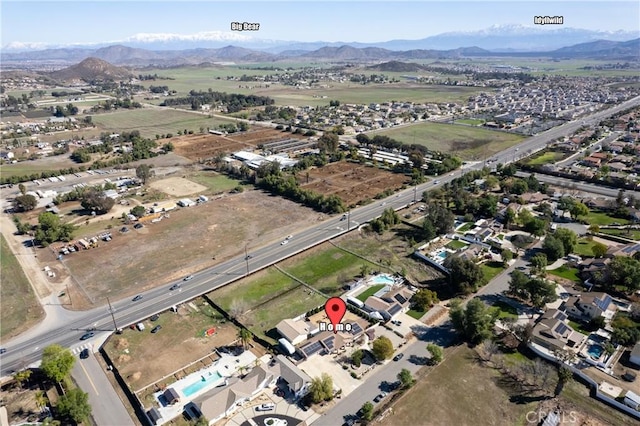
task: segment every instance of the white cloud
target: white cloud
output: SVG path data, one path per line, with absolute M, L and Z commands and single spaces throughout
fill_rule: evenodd
M 180 41 L 246 41 L 254 39 L 250 36 L 235 32 L 210 31 L 191 34 L 161 33 L 139 33 L 122 40 L 128 42 L 157 42 Z

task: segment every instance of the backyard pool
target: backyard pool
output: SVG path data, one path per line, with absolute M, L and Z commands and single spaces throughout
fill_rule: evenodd
M 446 251 L 441 251 L 443 252 L 440 252 L 436 255 L 440 258 L 443 259 L 443 260 L 447 258 L 448 254 Z
M 587 350 L 587 353 L 596 360 L 600 358 L 604 351 L 604 349 L 601 345 L 597 344 L 590 344 Z
M 381 274 L 376 276 L 371 279 L 370 283 L 375 284 L 394 284 L 395 282 L 392 276 Z
M 183 388 L 183 392 L 185 396 L 189 397 L 202 389 L 209 386 L 214 383 L 220 380 L 223 377 L 217 372 L 211 372 L 207 374 L 202 375 L 198 381 L 187 386 Z

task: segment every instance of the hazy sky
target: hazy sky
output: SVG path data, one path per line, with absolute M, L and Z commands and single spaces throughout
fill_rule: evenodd
M 311 1 L 307 0 L 287 1 L 187 1 L 171 0 L 79 2 L 59 1 L 1 0 L 0 5 L 2 46 L 15 42 L 58 44 L 107 42 L 122 41 L 141 33 L 159 33 L 190 34 L 219 31 L 230 32 L 230 22 L 235 21 L 260 23 L 260 30 L 255 32 L 246 31 L 239 34 L 264 39 L 311 41 L 375 42 L 396 39 L 418 39 L 449 31 L 468 31 L 486 28 L 495 25 L 517 24 L 533 26 L 533 16 L 564 16 L 564 27 L 611 31 L 620 30 L 640 32 L 640 4 L 637 0 L 620 2 L 608 1 L 475 1 L 431 1 L 427 0 L 405 1 Z M 544 28 L 558 28 L 552 24 Z

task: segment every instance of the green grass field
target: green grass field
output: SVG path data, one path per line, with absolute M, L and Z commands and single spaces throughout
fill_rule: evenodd
M 548 273 L 556 276 L 570 280 L 576 282 L 581 282 L 581 280 L 578 276 L 578 268 L 571 268 L 564 265 L 556 269 L 551 270 L 547 270 Z
M 502 262 L 490 261 L 492 262 L 487 262 L 480 265 L 480 267 L 487 281 L 490 281 L 503 271 L 504 269 Z
M 373 295 L 384 287 L 383 283 L 382 285 L 377 285 L 371 286 L 366 290 L 357 296 L 357 299 L 361 300 L 362 302 L 366 301 L 367 298 Z
M 0 337 L 4 339 L 14 336 L 43 319 L 44 313 L 37 299 L 25 274 L 16 257 L 11 251 L 3 235 L 0 235 L 0 280 L 1 284 L 0 289 L 1 312 L 0 317 Z
M 606 225 L 611 225 L 615 223 L 619 225 L 626 225 L 630 223 L 628 219 L 613 217 L 606 213 L 592 210 L 588 215 L 584 217 L 584 218 L 589 225 L 597 225 L 601 226 Z
M 478 160 L 489 157 L 505 149 L 518 143 L 524 139 L 522 136 L 503 132 L 474 127 L 435 123 L 423 123 L 410 125 L 388 130 L 378 131 L 374 134 L 381 134 L 408 144 L 414 143 L 425 146 L 430 149 L 435 151 L 455 153 L 464 160 Z
M 457 250 L 464 247 L 468 246 L 470 244 L 461 241 L 459 240 L 452 240 L 445 246 L 448 248 L 453 250 Z
M 600 233 L 611 235 L 623 237 L 635 240 L 640 240 L 640 230 L 628 229 L 600 229 Z
M 528 161 L 527 160 L 527 164 L 534 165 L 552 164 L 560 160 L 564 157 L 564 154 L 557 152 L 550 151 Z
M 199 114 L 166 108 L 160 109 L 145 108 L 136 110 L 120 111 L 111 113 L 99 114 L 93 116 L 93 122 L 103 130 L 106 131 L 120 133 L 118 132 L 138 130 L 143 137 L 154 138 L 156 134 L 163 134 L 170 133 L 177 135 L 178 131 L 190 130 L 198 133 L 201 127 L 209 127 L 213 128 L 224 122 L 233 122 L 217 118 L 210 118 L 206 115 Z
M 458 123 L 472 125 L 479 125 L 484 123 L 485 121 L 486 120 L 474 119 L 458 119 L 460 120 L 455 120 L 455 123 Z
M 220 174 L 209 172 L 200 172 L 189 176 L 188 179 L 192 181 L 205 186 L 213 193 L 219 193 L 229 191 L 240 185 L 239 181 Z
M 498 301 L 493 304 L 493 308 L 498 311 L 498 318 L 500 319 L 509 317 L 512 318 L 518 318 L 518 313 L 516 308 L 502 301 Z
M 592 248 L 596 241 L 590 241 L 585 238 L 579 238 L 578 242 L 573 251 L 576 254 L 587 257 L 592 257 L 594 256 Z

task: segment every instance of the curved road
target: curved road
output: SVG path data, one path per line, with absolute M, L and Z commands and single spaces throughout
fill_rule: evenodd
M 378 216 L 387 208 L 401 209 L 407 206 L 415 198 L 419 199 L 424 190 L 437 187 L 453 180 L 455 172 L 435 180 L 406 190 L 387 198 L 351 211 L 347 219 L 333 218 L 295 234 L 287 244 L 282 245 L 279 241 L 256 250 L 250 253 L 251 258 L 246 260 L 241 256 L 196 274 L 192 280 L 187 282 L 177 281 L 183 285 L 179 291 L 169 291 L 169 287 L 173 283 L 145 292 L 142 299 L 136 302 L 129 300 L 122 300 L 112 304 L 114 317 L 118 327 L 124 327 L 137 322 L 154 314 L 230 283 L 250 273 L 266 267 L 344 233 Z M 81 344 L 79 338 L 89 327 L 97 327 L 96 335 L 93 339 L 97 340 L 116 330 L 111 315 L 107 307 L 100 307 L 80 314 L 68 323 L 52 326 L 50 330 L 28 339 L 18 337 L 12 341 L 3 344 L 7 351 L 2 357 L 1 375 L 38 363 L 41 356 L 42 348 L 54 343 L 73 348 Z M 572 133 L 584 123 L 595 123 L 618 111 L 640 104 L 640 96 L 607 110 L 598 112 L 583 120 L 572 122 L 544 132 L 526 140 L 519 145 L 508 149 L 495 156 L 497 162 L 505 164 L 514 161 L 519 152 L 523 153 L 544 148 L 547 142 Z M 466 169 L 472 170 L 481 169 L 484 165 L 477 162 Z

